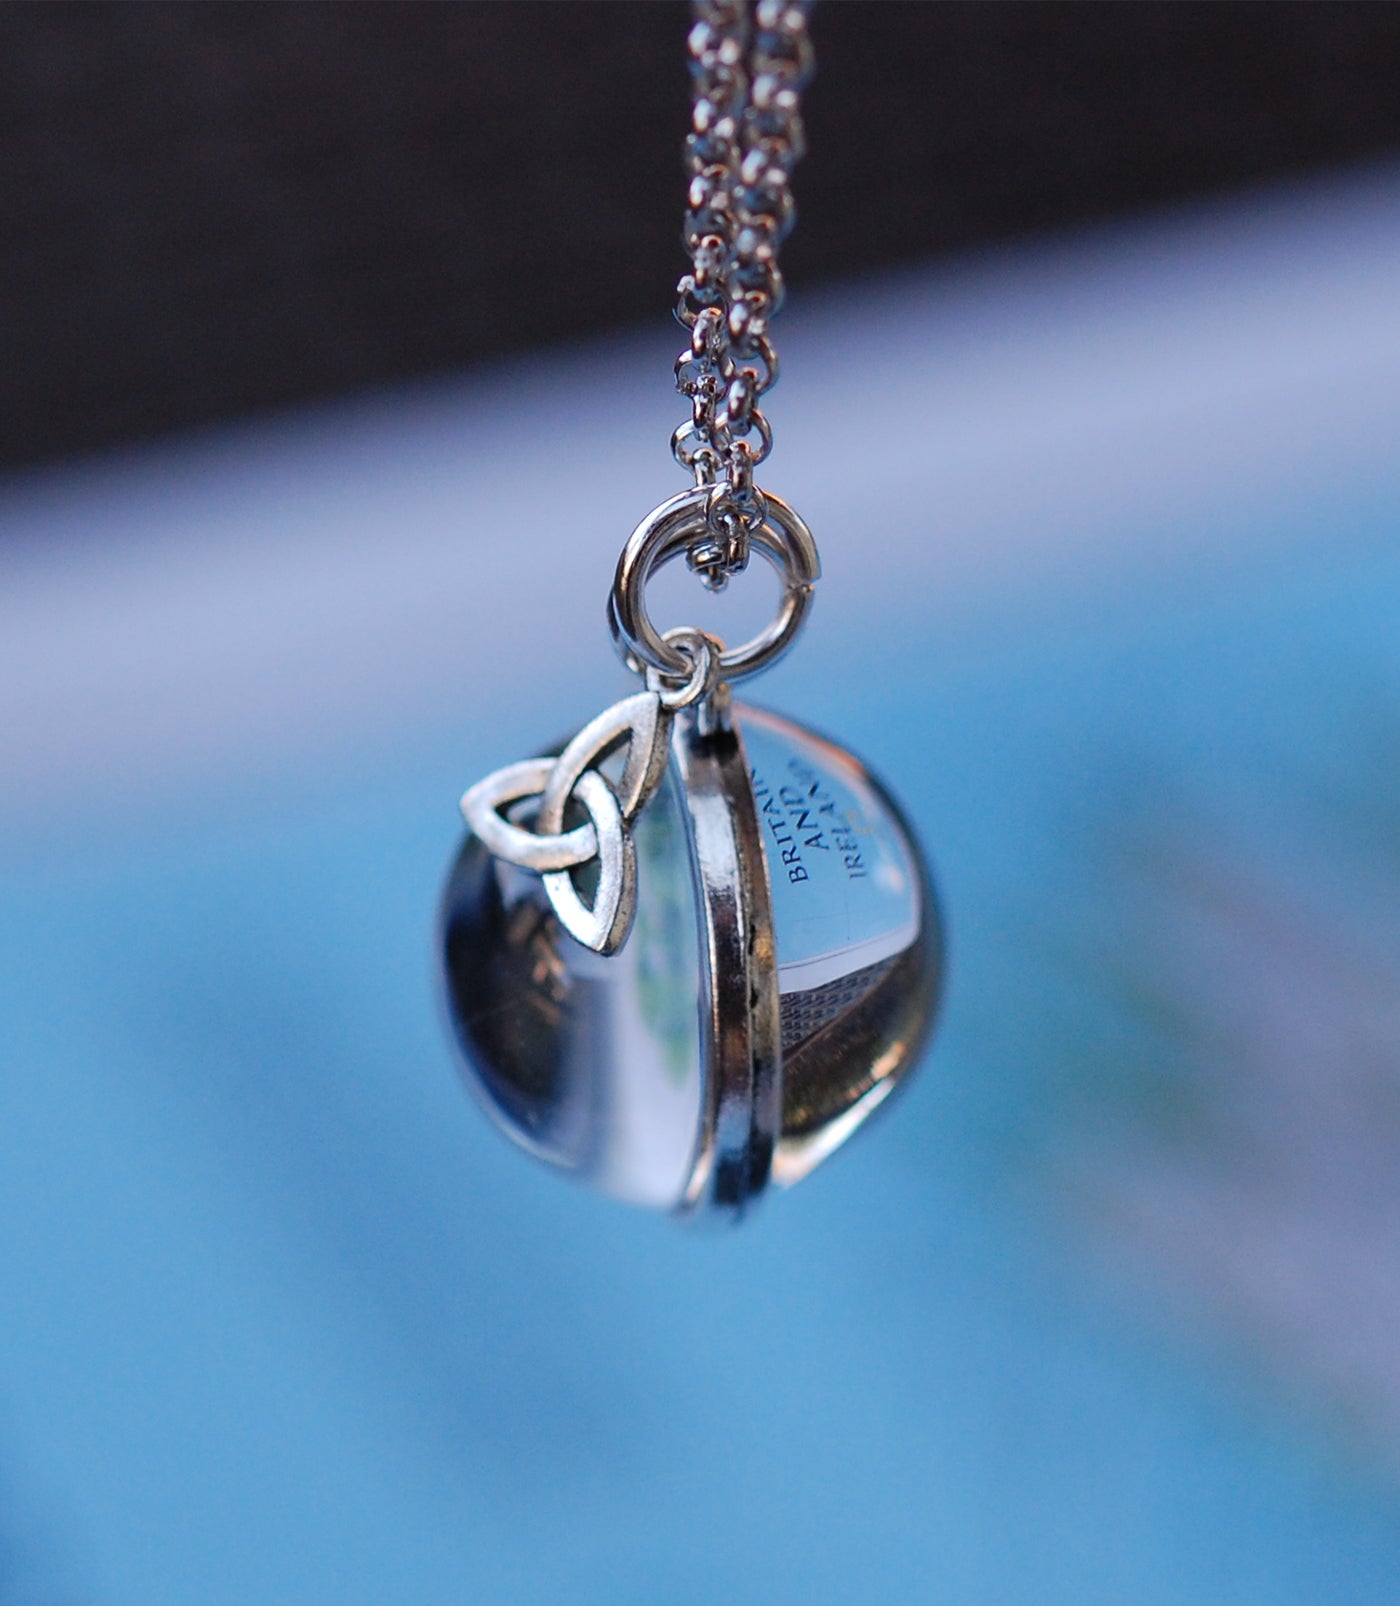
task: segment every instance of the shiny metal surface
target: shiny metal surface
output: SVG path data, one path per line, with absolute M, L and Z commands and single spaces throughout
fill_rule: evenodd
M 937 916 L 917 848 L 893 804 L 851 756 L 781 718 L 732 706 L 730 683 L 765 668 L 791 646 L 807 615 L 821 567 L 812 533 L 791 507 L 753 482 L 773 440 L 758 400 L 778 377 L 768 326 L 784 295 L 776 254 L 795 217 L 789 176 L 804 147 L 799 97 L 813 65 L 804 0 L 693 0 L 689 42 L 694 93 L 686 240 L 693 266 L 678 287 L 677 315 L 692 335 L 676 364 L 677 387 L 692 400 L 692 420 L 673 437 L 673 450 L 696 484 L 653 510 L 630 535 L 617 564 L 607 615 L 620 655 L 648 688 L 594 719 L 556 758 L 513 765 L 478 784 L 462 800 L 471 835 L 454 868 L 443 907 L 444 962 L 454 1024 L 474 1082 L 505 1130 L 538 1155 L 619 1196 L 687 1213 L 742 1213 L 772 1180 L 796 1181 L 852 1133 L 912 1066 L 936 1005 L 942 962 Z M 693 627 L 657 630 L 645 599 L 651 574 L 681 555 L 716 590 L 758 549 L 782 582 L 776 616 L 749 641 L 733 649 Z
M 684 802 L 699 924 L 699 1014 L 702 1114 L 693 1166 L 683 1199 L 687 1210 L 703 1205 L 737 1214 L 762 1192 L 768 1181 L 781 1115 L 780 1024 L 775 937 L 769 879 L 747 756 L 726 696 L 722 696 L 720 718 L 706 718 L 698 708 L 678 718 L 672 757 Z
M 657 787 L 667 764 L 672 711 L 658 691 L 646 691 L 617 702 L 585 726 L 556 758 L 533 759 L 505 766 L 466 791 L 459 806 L 469 828 L 497 859 L 542 876 L 543 889 L 565 929 L 582 945 L 601 954 L 612 954 L 626 941 L 635 913 L 637 874 L 631 823 Z M 508 806 L 527 808 L 535 798 L 535 814 L 524 824 L 501 813 Z M 604 776 L 600 767 L 608 758 L 624 755 L 615 783 Z M 575 871 L 592 871 L 592 893 L 584 898 L 575 881 Z M 571 808 L 586 815 L 584 823 L 564 831 L 565 812 Z
M 629 826 L 654 792 L 666 768 L 673 710 L 686 705 L 690 685 L 673 696 L 652 689 L 619 701 L 586 725 L 556 758 L 533 759 L 501 768 L 468 789 L 459 806 L 468 826 L 497 859 L 542 875 L 544 891 L 567 932 L 586 947 L 601 954 L 612 954 L 625 943 L 635 915 L 637 855 Z M 526 826 L 501 814 L 503 808 L 536 799 L 535 814 Z M 626 755 L 615 785 L 602 775 L 600 765 L 623 748 Z M 582 896 L 572 873 L 592 866 L 595 884 L 589 897 Z M 587 815 L 585 822 L 565 832 L 564 815 L 571 806 Z M 713 667 L 708 646 L 697 663 L 696 687 L 704 683 L 699 671 Z
M 636 925 L 626 948 L 606 959 L 584 950 L 564 933 L 538 878 L 496 858 L 470 834 L 451 872 L 442 910 L 442 953 L 449 1008 L 469 1080 L 504 1131 L 536 1156 L 612 1195 L 683 1214 L 742 1215 L 771 1182 L 792 1184 L 846 1140 L 912 1069 L 931 1024 L 942 980 L 942 944 L 936 907 L 916 844 L 893 803 L 857 759 L 784 718 L 736 703 L 726 720 L 694 708 L 675 717 L 666 774 L 634 824 L 638 865 Z
M 764 495 L 753 483 L 754 470 L 771 452 L 772 433 L 757 401 L 778 379 L 778 363 L 768 328 L 784 297 L 777 251 L 796 219 L 790 174 L 806 148 L 800 101 L 814 61 L 807 24 L 808 0 L 693 0 L 688 46 L 692 81 L 692 128 L 685 147 L 690 179 L 683 235 L 692 265 L 677 286 L 676 316 L 692 337 L 675 362 L 677 389 L 691 400 L 692 417 L 672 434 L 672 453 L 699 485 L 714 487 L 704 527 L 690 545 L 690 563 L 716 590 L 747 563 L 749 545 L 764 519 Z
M 646 606 L 646 587 L 653 572 L 687 552 L 708 528 L 710 489 L 698 487 L 670 498 L 648 514 L 631 534 L 620 556 L 608 605 L 609 624 L 620 652 L 629 663 L 656 669 L 666 675 L 686 675 L 691 662 L 672 638 L 675 632 L 660 633 L 651 621 Z M 777 660 L 793 643 L 807 616 L 821 568 L 815 542 L 804 520 L 779 497 L 765 492 L 763 519 L 752 533 L 752 543 L 778 573 L 783 589 L 778 611 L 771 622 L 748 643 L 721 652 L 719 662 L 723 677 L 730 681 L 752 675 Z

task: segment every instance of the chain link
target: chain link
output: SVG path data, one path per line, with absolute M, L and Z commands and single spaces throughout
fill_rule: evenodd
M 808 24 L 809 0 L 692 0 L 692 26 L 687 40 L 693 87 L 693 124 L 685 149 L 690 180 L 683 238 L 692 263 L 677 285 L 676 318 L 690 331 L 690 342 L 675 361 L 677 387 L 692 403 L 692 417 L 672 435 L 672 453 L 699 485 L 709 486 L 707 533 L 688 552 L 689 564 L 716 590 L 747 565 L 750 534 L 763 523 L 767 508 L 752 476 L 772 448 L 771 427 L 757 403 L 778 378 L 778 362 L 768 329 L 784 298 L 777 250 L 796 219 L 790 177 L 805 148 L 799 98 L 814 66 Z

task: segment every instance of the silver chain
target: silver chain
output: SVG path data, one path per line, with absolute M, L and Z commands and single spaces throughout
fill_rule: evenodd
M 688 561 L 717 590 L 748 563 L 750 537 L 767 515 L 764 500 L 753 473 L 772 448 L 771 429 L 757 402 L 778 378 L 778 362 L 768 329 L 784 298 L 777 250 L 796 219 L 790 177 L 805 148 L 800 98 L 814 63 L 807 23 L 811 0 L 716 0 L 692 0 L 693 23 L 687 40 L 693 87 L 693 125 L 685 147 L 690 180 L 683 235 L 692 266 L 679 280 L 675 315 L 692 337 L 675 362 L 677 389 L 692 400 L 692 417 L 672 437 L 673 454 L 700 486 L 708 486 L 707 534 L 689 548 Z

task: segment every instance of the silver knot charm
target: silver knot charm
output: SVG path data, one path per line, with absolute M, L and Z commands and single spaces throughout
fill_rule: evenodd
M 630 825 L 654 793 L 667 766 L 672 715 L 658 691 L 645 691 L 618 702 L 585 726 L 556 758 L 531 759 L 499 769 L 465 792 L 460 805 L 465 821 L 494 857 L 542 875 L 545 891 L 563 927 L 582 945 L 605 956 L 615 952 L 626 942 L 636 910 L 636 852 Z M 575 881 L 575 873 L 597 860 L 597 878 L 591 902 L 586 902 Z M 627 744 L 621 778 L 614 784 L 598 767 Z M 517 823 L 501 811 L 536 797 L 539 801 L 528 824 Z M 580 809 L 587 818 L 565 831 L 565 816 Z

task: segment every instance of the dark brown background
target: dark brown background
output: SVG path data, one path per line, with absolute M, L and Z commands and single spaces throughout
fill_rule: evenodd
M 0 7 L 0 462 L 19 464 L 283 402 L 461 365 L 515 348 L 666 314 L 679 259 L 686 10 L 673 0 L 467 4 L 10 4 Z M 802 222 L 786 256 L 793 280 L 846 273 L 1400 148 L 1400 6 L 1388 4 L 936 4 L 827 0 L 813 18 L 820 68 L 808 101 L 812 153 L 797 175 Z

